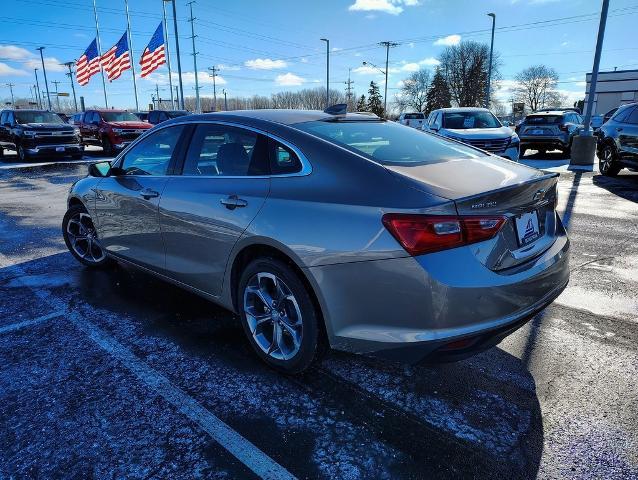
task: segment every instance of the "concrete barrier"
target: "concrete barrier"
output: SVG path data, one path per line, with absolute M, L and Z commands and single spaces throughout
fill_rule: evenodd
M 578 135 L 573 138 L 572 143 L 570 165 L 592 165 L 595 163 L 596 153 L 597 137 L 592 135 L 584 136 Z

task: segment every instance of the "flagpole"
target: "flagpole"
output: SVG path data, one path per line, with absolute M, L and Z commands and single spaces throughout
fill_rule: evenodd
M 172 80 L 172 75 L 169 46 L 168 30 L 166 16 L 166 0 L 162 0 L 163 12 L 164 33 L 165 41 L 166 57 L 169 77 L 169 81 L 171 102 L 171 108 L 176 109 L 175 105 Z
M 133 51 L 132 38 L 130 24 L 130 19 L 128 5 L 128 0 L 123 0 L 125 1 L 125 5 L 127 21 L 128 45 L 129 49 L 130 61 L 132 72 L 133 81 L 136 107 L 136 111 L 139 111 L 138 95 L 136 81 L 135 65 Z
M 96 5 L 96 0 L 93 0 L 93 5 L 95 21 L 96 33 L 96 38 L 98 53 L 100 60 L 100 70 L 102 79 L 104 96 L 105 104 L 105 108 L 108 108 L 108 101 L 107 96 L 106 85 L 102 63 L 101 59 L 102 55 L 100 38 L 99 31 L 98 19 Z
M 176 5 L 175 0 L 171 0 L 172 4 L 173 14 L 173 19 L 175 35 L 175 40 L 177 63 L 178 70 L 179 92 L 179 97 L 180 109 L 185 110 L 184 101 L 184 95 L 183 86 L 181 65 L 179 45 L 179 39 L 177 21 Z

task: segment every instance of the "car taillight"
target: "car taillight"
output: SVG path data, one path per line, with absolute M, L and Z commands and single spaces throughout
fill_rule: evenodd
M 502 227 L 506 219 L 499 216 L 440 216 L 405 214 L 386 214 L 381 218 L 384 225 L 410 255 L 417 255 L 435 252 L 483 241 L 494 237 Z

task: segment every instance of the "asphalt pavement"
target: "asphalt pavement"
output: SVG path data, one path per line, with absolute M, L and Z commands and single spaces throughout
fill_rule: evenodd
M 496 347 L 460 363 L 417 367 L 334 352 L 318 367 L 301 376 L 284 376 L 271 370 L 255 358 L 236 318 L 226 310 L 127 266 L 95 272 L 78 264 L 64 246 L 60 225 L 70 184 L 87 174 L 87 162 L 100 157 L 99 151 L 81 162 L 36 162 L 22 166 L 9 156 L 0 165 L 0 478 L 342 478 L 526 478 L 587 479 L 638 478 L 638 187 L 638 175 L 625 171 L 614 180 L 591 172 L 561 170 L 558 207 L 571 236 L 571 280 L 567 289 L 550 307 Z

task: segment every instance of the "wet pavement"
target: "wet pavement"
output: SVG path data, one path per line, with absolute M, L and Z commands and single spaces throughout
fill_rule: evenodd
M 57 163 L 29 166 L 14 165 L 8 157 L 0 168 L 0 478 L 341 478 L 638 478 L 638 175 L 624 171 L 616 180 L 581 171 L 561 174 L 559 209 L 570 232 L 572 277 L 569 287 L 550 307 L 495 348 L 460 363 L 414 367 L 334 352 L 318 367 L 301 376 L 289 377 L 270 370 L 253 355 L 236 318 L 226 310 L 132 268 L 121 266 L 96 272 L 79 265 L 66 250 L 59 229 L 70 184 L 87 173 L 85 163 Z

